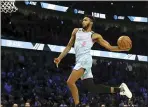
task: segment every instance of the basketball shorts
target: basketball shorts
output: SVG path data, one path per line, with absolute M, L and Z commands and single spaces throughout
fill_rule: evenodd
M 82 56 L 81 58 L 77 59 L 76 64 L 73 69 L 75 70 L 79 70 L 80 68 L 84 68 L 85 71 L 81 78 L 81 80 L 89 78 L 93 78 L 93 75 L 91 70 L 92 64 L 92 56 L 88 55 L 90 56 L 87 55 Z

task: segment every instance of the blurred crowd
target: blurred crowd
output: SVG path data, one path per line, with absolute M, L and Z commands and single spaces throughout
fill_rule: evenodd
M 72 32 L 74 28 L 80 28 L 81 26 L 81 21 L 79 21 L 83 18 L 82 16 L 77 18 L 68 18 L 61 14 L 57 15 L 50 13 L 42 15 L 36 12 L 31 12 L 27 14 L 21 13 L 22 12 L 18 12 L 9 14 L 2 13 L 2 39 L 9 39 L 39 43 L 52 44 L 57 45 L 61 45 L 66 46 L 68 42 Z M 115 45 L 117 45 L 117 40 L 120 36 L 125 35 L 129 36 L 132 40 L 133 44 L 133 47 L 130 53 L 135 54 L 144 55 L 148 55 L 148 51 L 144 48 L 148 48 L 147 37 L 148 30 L 137 31 L 136 28 L 138 25 L 142 25 L 138 23 L 137 24 L 136 26 L 132 27 L 128 25 L 124 25 L 119 22 L 115 23 L 115 21 L 111 22 L 106 22 L 102 20 L 98 20 L 100 21 L 96 23 L 94 23 L 94 31 L 102 35 L 106 41 L 107 40 L 110 44 Z M 103 48 L 96 45 L 92 48 L 102 50 L 106 50 Z M 139 27 L 139 28 L 143 29 L 140 27 Z M 142 40 L 142 45 L 141 43 Z
M 76 27 L 73 22 L 72 20 L 58 17 L 59 16 L 53 16 L 41 18 L 35 13 L 30 13 L 29 15 L 25 16 L 24 14 L 20 13 L 12 13 L 16 15 L 5 14 L 3 13 L 4 14 L 2 20 L 2 25 L 4 25 L 2 28 L 2 33 L 5 37 L 4 38 L 14 39 L 17 40 L 33 42 L 46 43 L 61 45 L 66 45 L 69 40 L 68 37 L 69 39 L 71 35 L 70 35 L 74 27 Z M 17 19 L 19 20 L 17 20 L 13 18 L 14 16 L 18 17 L 20 16 L 22 17 Z M 63 37 L 65 38 L 61 38 L 61 36 Z M 66 26 L 69 25 L 71 26 Z
M 2 48 L 1 79 L 2 77 L 1 84 L 1 91 L 2 89 L 1 98 L 1 104 L 5 107 L 63 107 L 73 107 L 73 100 L 69 89 L 67 86 L 66 81 L 72 69 L 62 68 L 64 69 L 53 69 L 52 64 L 47 61 L 53 60 L 47 52 L 36 51 L 28 50 L 10 49 Z M 102 58 L 96 58 L 97 60 L 96 64 L 94 64 L 92 69 L 94 76 L 94 80 L 96 84 L 103 84 L 113 86 L 119 86 L 123 82 L 127 83 L 133 94 L 133 97 L 130 102 L 125 96 L 121 96 L 118 94 L 93 94 L 84 90 L 82 84 L 81 86 L 81 81 L 76 82 L 78 87 L 80 95 L 80 99 L 82 107 L 124 107 L 124 105 L 132 104 L 138 107 L 148 107 L 148 64 L 143 62 L 144 63 L 123 60 L 119 60 Z M 64 66 L 64 62 L 63 63 Z

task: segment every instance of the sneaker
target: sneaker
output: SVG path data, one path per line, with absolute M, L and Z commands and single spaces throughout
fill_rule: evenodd
M 131 92 L 125 83 L 122 83 L 119 88 L 121 89 L 120 95 L 126 95 L 130 100 L 132 97 L 132 93 Z

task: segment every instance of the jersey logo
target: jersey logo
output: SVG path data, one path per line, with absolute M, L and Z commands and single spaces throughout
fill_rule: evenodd
M 83 47 L 86 46 L 86 41 L 83 41 L 82 45 Z

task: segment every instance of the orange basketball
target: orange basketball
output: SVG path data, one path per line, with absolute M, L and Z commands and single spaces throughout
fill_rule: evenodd
M 119 38 L 117 42 L 118 45 L 120 49 L 130 49 L 132 47 L 132 43 L 131 39 L 127 36 L 123 36 L 119 37 Z

